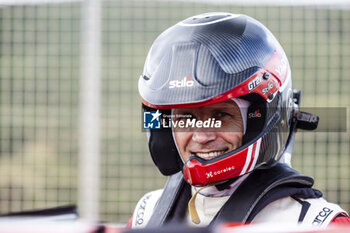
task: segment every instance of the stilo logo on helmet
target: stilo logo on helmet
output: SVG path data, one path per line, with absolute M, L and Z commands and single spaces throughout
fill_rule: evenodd
M 191 76 L 189 74 L 186 78 L 185 76 L 182 80 L 173 80 L 169 82 L 169 89 L 174 88 L 191 87 L 194 85 L 194 81 L 190 80 Z

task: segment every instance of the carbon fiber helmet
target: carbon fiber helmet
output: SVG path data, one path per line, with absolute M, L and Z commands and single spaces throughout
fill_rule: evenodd
M 234 98 L 241 98 L 251 103 L 247 111 L 246 131 L 243 137 L 243 146 L 208 161 L 194 155 L 184 163 L 180 158 L 173 138 L 171 129 L 149 129 L 149 149 L 154 162 L 164 175 L 171 175 L 182 170 L 187 183 L 197 186 L 201 186 L 226 180 L 243 175 L 256 169 L 270 167 L 278 161 L 291 140 L 294 110 L 297 106 L 293 98 L 291 73 L 287 57 L 280 44 L 268 29 L 258 21 L 245 15 L 239 15 L 228 13 L 217 12 L 198 15 L 186 19 L 164 31 L 154 42 L 147 56 L 143 72 L 139 80 L 138 86 L 142 101 L 144 111 L 159 111 L 163 114 L 169 113 L 171 109 L 201 107 Z

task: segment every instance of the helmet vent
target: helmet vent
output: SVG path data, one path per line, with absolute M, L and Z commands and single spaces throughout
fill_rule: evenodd
M 213 12 L 211 13 L 207 13 L 194 16 L 184 20 L 185 21 L 180 22 L 179 24 L 183 26 L 198 26 L 203 25 L 212 24 L 227 20 L 233 18 L 240 16 L 238 15 L 231 14 L 219 12 Z
M 141 77 L 145 80 L 149 80 L 150 78 L 145 75 L 141 75 Z

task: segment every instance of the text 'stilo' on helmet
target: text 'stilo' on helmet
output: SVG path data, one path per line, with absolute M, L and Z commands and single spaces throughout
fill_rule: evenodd
M 201 186 L 237 177 L 250 172 L 257 168 L 270 167 L 278 161 L 287 148 L 291 148 L 293 136 L 298 121 L 296 116 L 304 113 L 297 112 L 300 99 L 300 92 L 292 90 L 291 70 L 285 52 L 277 40 L 267 28 L 256 20 L 246 15 L 217 12 L 198 15 L 185 19 L 161 33 L 154 42 L 147 56 L 143 72 L 139 80 L 138 86 L 145 112 L 155 111 L 162 114 L 171 114 L 171 109 L 200 107 L 234 98 L 239 98 L 249 101 L 250 105 L 247 111 L 246 129 L 241 147 L 212 159 L 207 160 L 194 156 L 183 163 L 178 153 L 172 134 L 171 128 L 148 128 L 149 138 L 149 148 L 153 161 L 164 175 L 171 175 L 183 169 L 185 180 L 192 185 Z M 304 122 L 305 129 L 312 125 L 317 126 L 317 122 Z

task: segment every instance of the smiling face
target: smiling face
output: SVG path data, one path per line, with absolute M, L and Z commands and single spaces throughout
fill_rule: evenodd
M 243 122 L 239 107 L 237 105 L 233 100 L 227 100 L 222 102 L 206 106 L 194 108 L 177 109 L 173 110 L 174 120 L 182 120 L 176 117 L 178 116 L 185 115 L 190 115 L 192 119 L 204 121 L 210 118 L 214 118 L 221 121 L 221 127 L 216 129 L 198 128 L 190 128 L 184 129 L 174 128 L 174 138 L 180 154 L 183 161 L 185 161 L 192 156 L 197 156 L 207 160 L 212 159 L 224 153 L 234 150 L 242 145 L 243 129 L 244 129 Z

